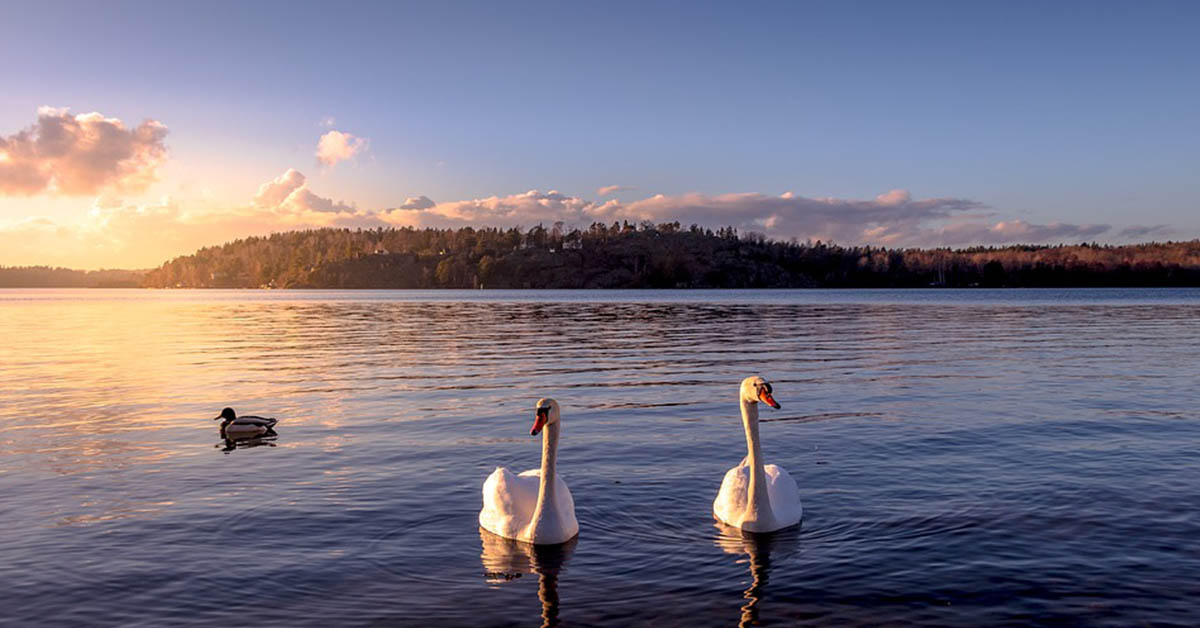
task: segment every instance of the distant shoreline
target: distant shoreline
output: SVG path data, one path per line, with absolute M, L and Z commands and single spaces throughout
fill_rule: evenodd
M 891 249 L 876 247 L 844 247 L 825 243 L 770 240 L 756 233 L 740 234 L 733 227 L 714 230 L 676 224 L 595 224 L 586 230 L 533 229 L 317 229 L 246 238 L 170 260 L 157 269 L 84 271 L 45 267 L 0 267 L 0 287 L 12 288 L 313 289 L 460 289 L 621 289 L 741 289 L 1098 288 L 1200 287 L 1200 240 L 1122 245 L 1021 245 L 951 249 Z
M 89 291 L 110 290 L 155 292 L 190 291 L 288 292 L 479 292 L 701 292 L 823 291 L 844 292 L 897 291 L 928 291 L 932 292 L 969 291 L 1007 291 L 1026 290 L 1043 291 L 1066 290 L 1164 290 L 1197 289 L 1200 285 L 1154 286 L 1106 285 L 1072 286 L 911 287 L 874 287 L 729 288 L 709 287 L 685 288 L 663 288 L 651 287 L 629 288 L 407 288 L 237 288 L 208 287 L 168 288 L 133 286 L 84 286 L 0 286 L 0 290 L 12 291 L 25 290 L 74 290 Z

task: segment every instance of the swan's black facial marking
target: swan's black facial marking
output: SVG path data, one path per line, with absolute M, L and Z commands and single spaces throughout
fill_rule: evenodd
M 757 395 L 759 400 L 775 409 L 779 409 L 782 407 L 773 398 L 773 390 L 771 384 L 765 381 L 757 388 Z
M 548 417 L 551 407 L 549 406 L 537 406 L 535 413 L 535 422 L 530 432 L 531 436 L 537 436 L 548 422 Z

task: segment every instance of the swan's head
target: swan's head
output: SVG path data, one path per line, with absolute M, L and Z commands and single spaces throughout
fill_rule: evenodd
M 531 429 L 531 436 L 537 436 L 545 426 L 558 423 L 560 419 L 559 405 L 554 399 L 544 398 L 537 402 L 536 408 L 535 421 Z
M 740 392 L 743 400 L 752 403 L 763 402 L 775 409 L 782 407 L 774 399 L 772 395 L 773 391 L 771 384 L 759 376 L 752 376 L 743 380 Z
M 236 419 L 236 415 L 234 410 L 229 407 L 225 407 L 222 411 L 214 420 L 219 420 L 223 419 L 227 421 L 232 421 Z

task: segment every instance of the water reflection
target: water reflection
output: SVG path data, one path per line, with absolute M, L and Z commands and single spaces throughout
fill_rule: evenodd
M 520 578 L 522 574 L 538 574 L 538 597 L 542 605 L 543 628 L 559 626 L 559 608 L 558 577 L 573 553 L 578 540 L 578 535 L 562 545 L 535 545 L 501 537 L 479 528 L 482 547 L 481 560 L 485 571 L 484 576 L 489 583 L 504 583 Z
M 586 291 L 508 295 L 219 291 L 77 291 L 58 298 L 0 299 L 0 566 L 0 582 L 19 582 L 19 601 L 0 606 L 0 626 L 162 624 L 195 612 L 198 624 L 381 625 L 396 605 L 409 617 L 438 617 L 459 625 L 519 625 L 542 613 L 548 624 L 727 626 L 730 619 L 776 621 L 967 625 L 985 616 L 993 623 L 1194 624 L 1195 596 L 1178 584 L 1200 572 L 1194 547 L 1200 466 L 1191 443 L 1200 442 L 1200 387 L 1194 386 L 1200 334 L 1200 290 L 1175 303 L 1110 304 L 1082 291 L 1070 307 L 1045 303 L 1063 291 L 1012 292 L 978 303 L 980 291 L 939 291 L 941 306 L 912 291 L 882 301 L 866 292 L 693 292 L 678 297 L 647 291 L 614 298 Z M 588 497 L 588 542 L 604 549 L 571 557 L 566 614 L 560 612 L 557 567 L 539 548 L 470 543 L 483 479 L 493 463 L 516 465 L 530 458 L 530 439 L 513 433 L 513 420 L 548 389 L 580 410 L 571 434 L 572 489 Z M 805 529 L 802 564 L 795 544 L 733 536 L 715 540 L 703 507 L 742 428 L 724 390 L 754 371 L 763 373 L 804 401 L 773 422 L 772 450 L 785 457 L 823 523 Z M 286 416 L 277 442 L 212 440 L 214 410 L 225 404 Z M 223 598 L 230 581 L 286 582 L 286 605 Z M 288 531 L 238 548 L 240 560 L 224 561 L 211 550 L 262 528 Z M 243 476 L 271 482 L 229 482 L 231 461 Z M 502 567 L 481 582 L 482 562 Z M 429 565 L 417 574 L 391 565 Z
M 226 438 L 221 442 L 213 446 L 217 448 L 221 448 L 224 453 L 229 453 L 237 449 L 245 449 L 263 446 L 272 447 L 276 447 L 276 435 L 235 439 Z
M 715 521 L 718 534 L 714 541 L 726 553 L 738 555 L 747 554 L 751 578 L 751 584 L 742 595 L 746 602 L 741 608 L 742 613 L 739 622 L 739 628 L 750 626 L 759 625 L 759 608 L 766 595 L 766 589 L 773 563 L 792 555 L 799 549 L 800 525 L 765 534 L 747 532 Z

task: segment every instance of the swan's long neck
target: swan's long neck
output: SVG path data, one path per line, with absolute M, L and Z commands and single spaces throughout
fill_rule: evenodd
M 741 402 L 742 414 L 748 449 L 747 461 L 751 472 L 748 490 L 747 513 L 747 518 L 765 523 L 773 516 L 767 490 L 768 486 L 765 473 L 759 435 L 759 425 L 758 404 L 750 402 L 743 398 Z
M 530 526 L 535 530 L 544 517 L 550 514 L 556 506 L 556 463 L 560 426 L 558 421 L 547 425 L 543 431 L 540 481 L 537 501 Z

